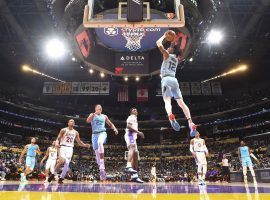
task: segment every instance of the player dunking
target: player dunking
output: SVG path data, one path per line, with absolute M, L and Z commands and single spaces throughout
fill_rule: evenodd
M 184 101 L 180 90 L 178 81 L 175 77 L 176 72 L 178 64 L 178 58 L 179 52 L 175 46 L 173 46 L 174 43 L 172 42 L 176 36 L 175 32 L 169 29 L 156 43 L 163 56 L 163 61 L 160 72 L 161 74 L 161 86 L 163 98 L 165 105 L 165 109 L 168 115 L 171 124 L 174 130 L 178 131 L 180 130 L 180 126 L 176 120 L 172 112 L 171 99 L 173 96 L 179 106 L 183 111 L 186 118 L 187 118 L 190 130 L 190 135 L 193 137 L 196 133 L 196 125 L 192 121 L 190 111 Z M 171 46 L 166 50 L 161 42 L 165 39 L 171 42 Z
M 106 180 L 106 175 L 104 159 L 104 146 L 103 146 L 106 141 L 107 135 L 106 131 L 105 124 L 106 123 L 112 128 L 116 135 L 118 134 L 118 131 L 114 125 L 109 119 L 106 115 L 102 114 L 102 106 L 98 104 L 95 107 L 95 112 L 90 114 L 87 119 L 86 121 L 87 123 L 91 123 L 92 131 L 92 143 L 93 149 L 95 152 L 97 164 L 98 164 L 100 172 L 100 178 L 101 182 Z
M 208 150 L 205 144 L 205 140 L 201 138 L 200 139 L 200 134 L 197 130 L 196 133 L 195 138 L 191 140 L 190 145 L 190 150 L 194 158 L 198 168 L 197 172 L 198 174 L 198 181 L 199 185 L 205 185 L 205 175 L 207 171 L 207 166 L 206 155 L 208 155 Z
M 259 163 L 260 163 L 258 159 L 255 156 L 250 150 L 248 146 L 247 147 L 244 141 L 241 141 L 240 144 L 241 145 L 238 149 L 238 157 L 242 165 L 244 178 L 244 183 L 247 183 L 247 167 L 249 167 L 249 169 L 252 175 L 254 184 L 257 184 L 255 173 L 253 168 L 253 164 L 251 158 L 252 157 Z
M 26 180 L 26 176 L 32 172 L 34 168 L 36 160 L 36 153 L 41 154 L 41 152 L 38 145 L 36 143 L 36 138 L 32 138 L 31 140 L 31 144 L 26 145 L 21 153 L 19 160 L 19 164 L 20 162 L 21 164 L 22 158 L 26 152 L 27 153 L 26 158 L 26 168 L 24 172 L 20 174 L 21 176 L 21 182 L 27 181 Z
M 53 180 L 56 173 L 61 168 L 59 167 L 63 166 L 63 168 L 62 172 L 58 181 L 58 183 L 62 184 L 67 172 L 69 168 L 69 164 L 73 155 L 74 140 L 75 141 L 76 140 L 79 145 L 80 146 L 88 148 L 91 146 L 88 144 L 83 143 L 80 139 L 79 134 L 74 128 L 75 122 L 72 118 L 68 122 L 68 127 L 61 129 L 57 138 L 55 142 L 55 147 L 60 147 L 59 154 L 59 158 L 56 165 L 54 174 L 53 174 L 48 178 L 48 182 L 50 182 Z
M 131 179 L 133 181 L 139 183 L 143 183 L 143 182 L 138 176 L 138 174 L 136 170 L 138 170 L 138 157 L 139 153 L 138 151 L 137 144 L 136 139 L 137 141 L 137 135 L 138 135 L 143 138 L 144 138 L 144 134 L 142 132 L 138 131 L 138 126 L 137 117 L 138 113 L 136 108 L 131 108 L 130 111 L 130 116 L 126 119 L 127 125 L 126 132 L 124 137 L 127 145 L 128 151 L 127 165 L 125 169 L 125 172 L 130 173 L 132 174 Z
M 41 161 L 40 164 L 40 166 L 42 166 L 44 161 L 48 158 L 47 162 L 46 163 L 45 170 L 46 180 L 43 182 L 47 183 L 48 181 L 49 176 L 49 172 L 50 170 L 51 174 L 55 174 L 54 173 L 55 170 L 54 170 L 56 163 L 57 158 L 58 150 L 55 146 L 55 142 L 54 140 L 52 144 L 49 148 L 48 146 L 46 153 L 44 157 Z

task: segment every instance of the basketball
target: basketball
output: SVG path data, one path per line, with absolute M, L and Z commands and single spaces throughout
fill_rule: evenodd
M 165 34 L 165 39 L 170 42 L 174 41 L 176 37 L 176 33 L 174 31 L 170 30 L 168 30 Z

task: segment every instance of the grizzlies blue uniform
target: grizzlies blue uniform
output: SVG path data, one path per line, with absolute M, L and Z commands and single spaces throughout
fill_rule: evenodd
M 107 136 L 105 125 L 106 120 L 106 116 L 102 114 L 98 115 L 95 115 L 92 121 L 91 120 L 92 134 L 92 145 L 94 150 L 97 150 L 98 148 L 98 141 L 100 137 L 105 138 L 104 140 L 104 144 L 105 143 Z
M 29 144 L 28 146 L 26 160 L 26 166 L 27 166 L 31 167 L 29 168 L 33 170 L 35 165 L 36 151 L 38 147 L 39 146 L 35 145 Z
M 253 166 L 253 165 L 249 152 L 249 148 L 246 146 L 242 146 L 244 147 L 240 147 L 240 154 L 242 162 L 242 166 L 244 167 L 249 166 L 247 167 Z
M 178 60 L 175 54 L 169 54 L 169 55 L 168 59 L 164 60 L 163 61 L 160 72 L 162 77 L 161 84 L 162 93 L 163 97 L 173 97 L 176 99 L 178 99 L 182 98 L 182 95 L 180 90 L 178 81 L 175 77 L 176 71 L 178 64 Z

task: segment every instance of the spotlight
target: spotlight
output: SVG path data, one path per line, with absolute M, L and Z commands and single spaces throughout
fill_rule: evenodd
M 127 81 L 129 80 L 128 77 L 125 77 L 124 80 Z
M 190 59 L 189 57 L 189 62 L 193 62 L 193 57 L 191 57 Z
M 207 41 L 212 44 L 218 44 L 222 41 L 223 37 L 223 35 L 220 31 L 216 30 L 211 30 L 208 35 L 207 37 Z
M 100 74 L 101 79 L 102 78 L 106 75 L 102 72 Z
M 76 59 L 75 57 L 74 57 L 72 57 L 72 61 L 74 61 L 75 63 Z
M 54 58 L 59 58 L 63 56 L 65 52 L 65 48 L 63 43 L 59 40 L 57 39 L 53 39 L 49 41 L 46 46 L 46 53 L 47 53 L 49 57 Z
M 31 71 L 32 70 L 28 65 L 24 65 L 23 64 L 22 69 L 24 72 Z
M 94 73 L 94 70 L 93 69 L 89 69 L 89 73 L 92 74 Z
M 139 79 L 140 81 L 140 77 L 137 76 L 135 79 L 138 83 Z

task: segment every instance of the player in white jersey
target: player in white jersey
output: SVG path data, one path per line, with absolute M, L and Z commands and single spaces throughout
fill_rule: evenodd
M 124 137 L 127 145 L 128 151 L 127 166 L 126 164 L 125 172 L 130 173 L 132 174 L 131 179 L 132 181 L 140 183 L 144 183 L 143 182 L 138 176 L 138 174 L 136 170 L 138 169 L 138 158 L 139 154 L 136 141 L 137 139 L 137 135 L 138 135 L 143 138 L 144 138 L 144 134 L 142 132 L 138 131 L 138 126 L 137 117 L 138 113 L 136 108 L 131 108 L 130 111 L 130 115 L 127 120 L 126 119 L 127 125 L 126 132 Z
M 191 140 L 190 145 L 190 150 L 192 154 L 195 159 L 196 163 L 198 167 L 197 174 L 198 172 L 198 183 L 201 185 L 205 185 L 205 175 L 207 171 L 207 164 L 206 157 L 208 154 L 208 150 L 206 146 L 205 141 L 204 139 L 200 138 L 200 134 L 197 130 L 196 133 L 196 135 L 194 139 Z
M 176 36 L 175 32 L 169 29 L 156 43 L 159 49 L 163 56 L 163 60 L 160 71 L 161 75 L 161 84 L 162 94 L 165 105 L 165 109 L 167 113 L 170 122 L 172 126 L 175 131 L 180 131 L 180 126 L 176 120 L 174 115 L 172 112 L 171 98 L 173 97 L 177 102 L 178 105 L 182 110 L 188 122 L 190 130 L 190 134 L 193 138 L 196 133 L 196 125 L 192 121 L 190 111 L 184 101 L 180 90 L 178 81 L 175 76 L 178 64 L 178 56 L 180 52 L 175 44 L 174 46 L 174 41 L 173 41 Z M 171 42 L 171 47 L 166 50 L 162 43 L 164 39 Z
M 43 182 L 47 183 L 48 181 L 49 176 L 49 172 L 50 170 L 51 174 L 54 174 L 54 170 L 56 163 L 58 151 L 58 148 L 55 147 L 55 141 L 53 141 L 52 145 L 49 147 L 48 147 L 45 155 L 43 159 L 41 160 L 40 165 L 41 166 L 43 166 L 44 161 L 48 158 L 48 159 L 45 166 L 45 170 L 46 180 Z
M 61 129 L 57 138 L 55 142 L 55 146 L 60 148 L 59 154 L 59 158 L 56 165 L 54 174 L 53 174 L 48 178 L 48 182 L 50 182 L 53 180 L 56 173 L 61 168 L 59 167 L 63 166 L 63 168 L 62 172 L 58 181 L 58 183 L 62 184 L 66 174 L 69 168 L 69 164 L 73 155 L 74 140 L 75 141 L 76 140 L 79 145 L 80 146 L 88 148 L 90 147 L 90 144 L 86 144 L 81 141 L 79 135 L 79 133 L 74 129 L 75 121 L 71 118 L 68 122 L 68 127 Z

